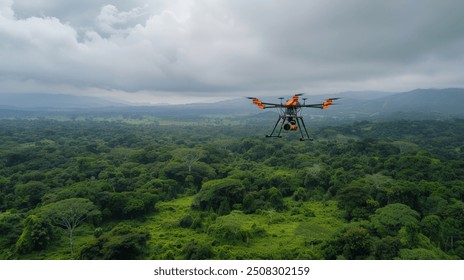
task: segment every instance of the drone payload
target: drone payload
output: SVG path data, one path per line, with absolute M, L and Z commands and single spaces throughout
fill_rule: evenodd
M 303 105 L 299 101 L 299 97 L 304 93 L 294 94 L 292 98 L 283 103 L 283 98 L 278 98 L 282 101 L 279 103 L 270 103 L 264 102 L 255 97 L 248 97 L 259 109 L 278 108 L 280 111 L 279 117 L 272 131 L 267 137 L 281 137 L 282 130 L 291 131 L 295 131 L 299 130 L 301 135 L 300 141 L 309 140 L 314 140 L 309 135 L 301 113 L 303 108 L 312 108 L 327 109 L 330 105 L 334 105 L 333 101 L 341 98 L 332 98 L 326 99 L 323 103 L 315 104 L 306 104 L 307 98 L 303 98 Z M 280 128 L 276 131 L 279 126 L 280 123 Z

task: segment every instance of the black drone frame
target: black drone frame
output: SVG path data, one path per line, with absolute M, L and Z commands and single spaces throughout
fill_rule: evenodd
M 287 130 L 285 131 L 294 130 L 299 130 L 301 136 L 300 141 L 308 140 L 313 141 L 313 138 L 310 137 L 308 132 L 303 118 L 301 114 L 302 108 L 297 106 L 285 107 L 282 104 L 282 107 L 278 107 L 280 111 L 279 117 L 271 133 L 265 136 L 268 137 L 274 137 L 281 138 L 282 130 Z M 303 98 L 304 102 L 307 98 Z M 282 100 L 284 98 L 278 98 Z
M 280 104 L 276 103 L 270 103 L 264 102 L 255 97 L 246 97 L 254 102 L 252 103 L 256 105 L 261 109 L 274 108 L 279 108 L 280 112 L 279 117 L 277 120 L 271 133 L 265 136 L 268 137 L 274 137 L 281 138 L 282 130 L 289 131 L 294 131 L 299 130 L 301 135 L 300 140 L 303 141 L 308 140 L 312 141 L 314 139 L 310 137 L 301 113 L 303 108 L 314 108 L 325 109 L 332 105 L 334 100 L 337 100 L 341 98 L 330 98 L 319 104 L 306 104 L 307 98 L 302 98 L 303 104 L 299 103 L 299 96 L 303 95 L 303 92 L 295 95 L 284 104 L 283 101 L 283 97 L 280 98 Z
M 276 123 L 270 134 L 266 135 L 266 137 L 275 137 L 282 138 L 282 129 L 287 131 L 292 130 L 300 130 L 300 134 L 301 136 L 300 141 L 310 140 L 311 142 L 314 138 L 309 137 L 309 134 L 302 116 L 301 115 L 301 108 L 287 107 L 289 108 L 280 108 L 280 113 Z

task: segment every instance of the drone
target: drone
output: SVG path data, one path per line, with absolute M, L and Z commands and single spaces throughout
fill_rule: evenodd
M 299 97 L 303 95 L 303 93 L 298 93 L 284 103 L 283 102 L 284 97 L 280 97 L 280 103 L 270 103 L 264 102 L 255 97 L 246 97 L 252 100 L 253 104 L 256 104 L 259 109 L 278 108 L 280 111 L 279 117 L 271 133 L 265 136 L 268 137 L 276 137 L 281 138 L 282 130 L 289 131 L 300 131 L 301 136 L 300 141 L 313 140 L 309 135 L 301 113 L 303 108 L 312 108 L 327 109 L 330 105 L 334 105 L 334 101 L 341 98 L 330 98 L 319 104 L 306 104 L 307 98 L 302 98 L 303 104 L 299 102 Z M 281 128 L 278 129 L 279 123 Z

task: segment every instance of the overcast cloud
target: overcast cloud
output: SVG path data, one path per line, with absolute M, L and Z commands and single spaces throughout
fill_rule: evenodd
M 0 0 L 0 93 L 40 92 L 53 93 L 67 93 L 111 97 L 138 102 L 170 102 L 162 96 L 173 96 L 171 102 L 187 102 L 202 101 L 208 98 L 225 98 L 259 94 L 289 94 L 302 91 L 317 94 L 354 90 L 404 91 L 419 88 L 464 87 L 464 0 L 397 1 L 341 0 L 294 0 L 282 1 L 264 0 L 144 1 L 140 0 L 116 1 L 87 0 L 69 1 L 47 0 Z

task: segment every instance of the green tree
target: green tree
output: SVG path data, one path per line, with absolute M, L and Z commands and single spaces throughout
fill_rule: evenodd
M 187 177 L 190 183 L 192 181 L 189 176 L 193 177 L 193 186 L 200 186 L 203 181 L 207 178 L 211 179 L 215 177 L 216 175 L 214 168 L 207 164 L 202 162 L 197 162 L 191 166 L 190 170 L 186 170 L 184 163 L 174 162 L 170 162 L 162 167 L 162 177 L 175 180 L 180 185 L 186 184 Z
M 90 200 L 82 198 L 70 198 L 46 205 L 42 209 L 43 213 L 56 225 L 62 228 L 67 232 L 69 239 L 70 253 L 72 257 L 74 253 L 74 233 L 76 228 L 81 225 L 84 220 L 91 216 L 101 215 L 96 207 Z
M 50 188 L 43 183 L 38 181 L 31 181 L 25 184 L 17 184 L 15 187 L 15 193 L 20 200 L 20 205 L 25 207 L 32 208 L 36 207 L 39 202 L 40 202 L 42 197 Z
M 173 151 L 173 157 L 177 159 L 184 163 L 187 166 L 189 175 L 192 172 L 192 168 L 195 163 L 205 156 L 205 151 L 201 149 L 195 148 L 180 148 Z
M 194 240 L 193 240 L 188 243 L 185 246 L 182 251 L 182 252 L 187 260 L 205 260 L 212 259 L 214 256 L 213 248 L 212 248 L 211 244 Z
M 408 260 L 439 260 L 443 259 L 443 256 L 432 250 L 424 248 L 414 248 L 412 249 L 404 249 L 400 250 L 400 252 L 399 259 Z
M 435 215 L 429 215 L 425 217 L 421 220 L 420 227 L 421 232 L 425 235 L 432 241 L 439 245 L 442 241 L 443 236 L 442 227 L 442 223 L 440 217 Z
M 49 220 L 45 218 L 41 218 L 35 215 L 30 215 L 25 219 L 23 232 L 16 243 L 16 248 L 17 252 L 21 254 L 28 253 L 46 248 L 53 238 L 53 233 L 52 226 Z
M 343 249 L 343 255 L 348 259 L 362 259 L 366 258 L 370 255 L 372 247 L 372 241 L 368 230 L 362 227 L 354 227 L 350 228 L 343 233 L 341 237 L 341 242 L 344 244 Z
M 418 247 L 420 241 L 419 234 L 419 225 L 416 223 L 412 223 L 408 222 L 401 228 L 398 234 L 399 240 L 400 238 L 401 243 L 404 248 L 413 248 Z
M 234 245 L 241 244 L 249 244 L 251 236 L 251 231 L 244 228 L 243 223 L 243 217 L 238 212 L 233 212 L 228 215 L 218 217 L 214 224 L 211 225 L 208 229 L 208 234 L 213 236 L 217 238 L 221 242 Z
M 367 218 L 370 213 L 371 208 L 369 207 L 368 200 L 372 199 L 367 188 L 357 183 L 352 184 L 341 187 L 337 194 L 338 204 L 340 208 L 346 210 L 347 214 L 347 220 L 358 218 L 362 219 Z
M 24 215 L 19 213 L 13 213 L 9 211 L 7 212 L 0 213 L 0 247 L 7 247 L 11 245 L 16 243 L 19 237 L 22 233 L 24 226 L 22 222 L 24 218 Z
M 218 210 L 218 214 L 221 215 L 226 215 L 230 213 L 231 212 L 231 208 L 228 200 L 226 199 L 228 198 L 223 198 L 223 199 L 220 204 Z
M 300 187 L 293 193 L 293 199 L 296 201 L 306 201 L 308 198 L 308 194 L 306 190 L 304 188 Z
M 381 260 L 391 260 L 397 257 L 402 246 L 401 242 L 400 241 L 397 237 L 387 236 L 385 237 L 377 240 L 374 244 L 375 258 Z
M 400 203 L 390 204 L 382 208 L 376 210 L 375 214 L 370 217 L 372 223 L 375 229 L 382 238 L 387 235 L 396 236 L 399 230 L 404 226 L 408 224 L 416 226 L 420 225 L 419 224 L 419 213 L 413 210 L 409 206 Z
M 136 190 L 139 191 L 147 192 L 158 195 L 162 200 L 168 200 L 176 198 L 177 195 L 182 192 L 182 188 L 180 184 L 178 184 L 175 180 L 169 179 L 160 179 L 156 178 L 151 180 L 146 183 L 141 187 Z M 188 177 L 193 177 L 189 175 Z
M 238 203 L 242 203 L 244 194 L 244 189 L 242 185 L 240 180 L 236 179 L 224 178 L 226 179 L 222 179 L 212 180 L 204 183 L 200 191 L 196 196 L 192 204 L 193 208 L 201 210 L 207 210 L 212 209 L 217 212 L 222 204 L 225 208 L 227 202 L 229 206 Z
M 133 199 L 130 199 L 126 202 L 122 211 L 125 216 L 132 217 L 137 216 L 142 214 L 140 213 L 144 213 L 145 207 L 144 201 L 140 199 L 136 198 L 131 198 Z
M 444 219 L 442 224 L 443 226 L 443 230 L 446 246 L 446 247 L 450 248 L 454 248 L 456 242 L 464 239 L 464 202 L 459 201 L 453 199 L 451 204 L 447 208 L 444 214 L 446 218 Z
M 419 185 L 411 182 L 403 181 L 397 181 L 396 184 L 388 189 L 387 192 L 388 199 L 390 204 L 395 203 L 401 203 L 407 205 L 415 210 L 421 210 L 421 200 L 425 197 L 426 191 Z
M 275 187 L 273 187 L 268 190 L 268 194 L 270 207 L 274 208 L 277 210 L 284 210 L 285 208 L 283 197 L 281 192 Z
M 156 195 L 150 193 L 144 192 L 132 192 L 112 193 L 104 192 L 99 195 L 97 204 L 99 204 L 100 208 L 109 210 L 109 214 L 114 218 L 134 218 L 142 216 L 142 215 L 151 211 L 154 209 L 157 199 Z
M 79 259 L 98 260 L 122 260 L 143 259 L 146 255 L 146 250 L 147 242 L 150 238 L 150 234 L 142 230 L 123 223 L 120 223 L 109 232 L 102 235 L 86 245 L 82 248 L 79 254 Z
M 249 193 L 245 195 L 245 196 L 242 203 L 244 213 L 249 214 L 255 213 L 255 212 L 257 209 L 257 204 L 254 195 L 250 193 Z
M 373 240 L 366 228 L 359 226 L 350 226 L 343 229 L 336 234 L 334 238 L 327 241 L 322 245 L 322 253 L 326 259 L 365 259 L 370 257 L 374 245 Z

